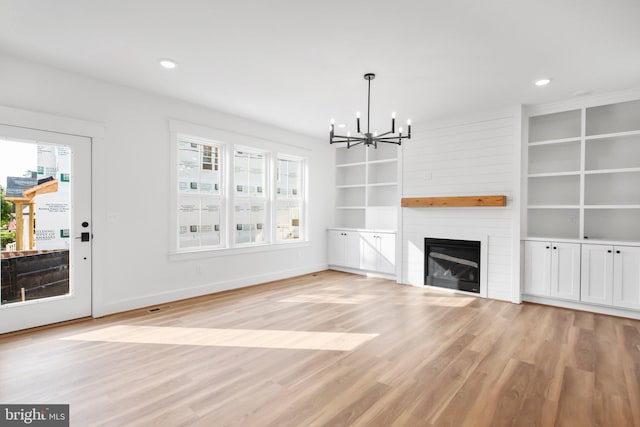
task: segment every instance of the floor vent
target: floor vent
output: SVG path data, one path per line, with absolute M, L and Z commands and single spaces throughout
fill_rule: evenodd
M 171 308 L 171 306 L 164 306 L 162 307 L 155 307 L 147 310 L 148 313 L 155 313 L 166 310 L 167 309 Z

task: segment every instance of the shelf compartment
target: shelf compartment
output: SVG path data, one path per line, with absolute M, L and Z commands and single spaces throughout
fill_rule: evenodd
M 369 162 L 373 161 L 386 160 L 397 159 L 398 155 L 398 147 L 396 144 L 380 143 L 376 149 L 370 147 L 366 149 Z
M 624 168 L 640 168 L 640 135 L 625 136 L 612 138 L 590 139 L 586 141 L 586 157 L 585 170 L 594 170 Z
M 336 188 L 336 206 L 343 207 L 358 207 L 365 206 L 365 187 L 349 187 L 345 188 Z
M 365 224 L 365 209 L 351 209 L 347 210 L 336 210 L 336 226 L 344 228 L 355 228 L 357 229 L 364 228 Z
M 541 145 L 529 146 L 528 153 L 528 174 L 544 173 L 567 172 L 580 170 L 580 141 L 571 141 L 562 143 Z
M 581 136 L 581 110 L 574 110 L 537 116 L 530 117 L 529 122 L 529 142 L 538 142 L 550 140 L 554 140 L 568 138 L 575 138 Z
M 365 217 L 365 228 L 369 229 L 384 230 L 393 230 L 397 229 L 398 211 L 398 207 L 386 206 L 380 207 L 369 207 L 366 212 Z
M 560 238 L 575 239 L 579 238 L 579 225 L 580 209 L 568 209 L 564 208 L 554 209 L 534 209 L 527 209 L 527 235 L 532 237 L 549 238 Z
M 585 208 L 584 217 L 584 237 L 590 240 L 597 240 L 640 241 L 640 218 L 638 210 L 634 208 L 630 209 L 591 209 Z
M 367 204 L 369 206 L 396 206 L 398 203 L 398 194 L 397 187 L 393 186 L 372 186 L 367 188 L 367 193 L 368 197 Z
M 632 101 L 586 108 L 586 135 L 588 136 L 640 130 L 640 100 Z
M 353 163 L 361 163 L 365 162 L 366 158 L 366 151 L 359 149 L 349 149 L 345 147 L 337 147 L 336 150 L 336 165 L 341 165 Z
M 363 164 L 361 165 L 353 166 L 336 168 L 336 186 L 342 186 L 365 185 L 365 165 Z
M 640 172 L 628 172 L 624 173 L 591 174 L 585 175 L 585 196 L 584 203 L 587 205 L 633 205 L 640 204 Z
M 387 162 L 383 163 L 370 163 L 368 166 L 369 170 L 368 173 L 368 183 L 373 184 L 379 183 L 394 182 L 398 180 L 397 173 L 397 162 Z
M 533 205 L 578 205 L 580 202 L 580 175 L 564 175 L 562 176 L 536 177 L 528 177 L 528 204 Z

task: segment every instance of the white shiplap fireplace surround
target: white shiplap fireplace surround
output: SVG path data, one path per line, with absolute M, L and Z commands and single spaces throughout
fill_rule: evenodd
M 402 146 L 402 197 L 436 197 L 502 194 L 507 196 L 507 207 L 469 207 L 401 208 L 401 257 L 402 261 L 400 282 L 417 286 L 424 286 L 424 241 L 426 237 L 434 238 L 472 240 L 481 242 L 481 296 L 520 303 L 520 202 L 520 147 L 522 123 L 522 109 L 516 108 L 445 122 L 428 124 L 408 142 Z

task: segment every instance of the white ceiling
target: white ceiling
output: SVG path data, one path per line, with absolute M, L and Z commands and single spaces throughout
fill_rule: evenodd
M 411 118 L 416 122 L 518 104 L 533 104 L 571 98 L 579 91 L 598 92 L 640 87 L 640 0 L 397 0 L 393 1 L 363 0 L 238 0 L 234 1 L 160 0 L 0 0 L 0 51 L 110 81 L 178 98 L 326 139 L 329 118 L 353 126 L 356 110 L 366 114 L 366 82 L 361 76 L 368 71 L 378 74 L 372 85 L 372 130 L 385 131 L 391 110 L 401 119 Z M 175 59 L 180 65 L 170 72 L 159 67 L 157 60 L 164 57 Z M 535 88 L 531 81 L 546 76 L 554 78 L 550 87 Z

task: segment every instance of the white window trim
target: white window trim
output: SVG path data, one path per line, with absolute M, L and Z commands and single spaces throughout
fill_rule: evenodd
M 296 145 L 269 140 L 177 120 L 169 120 L 170 140 L 170 162 L 171 191 L 170 195 L 171 229 L 168 255 L 170 260 L 183 260 L 291 249 L 310 246 L 308 219 L 308 160 L 307 155 L 312 149 Z M 223 162 L 222 169 L 221 185 L 225 185 L 223 203 L 223 210 L 221 214 L 221 229 L 226 230 L 221 238 L 227 245 L 223 247 L 199 247 L 178 249 L 179 232 L 178 223 L 177 153 L 178 141 L 181 136 L 221 145 L 223 149 L 222 158 Z M 264 151 L 267 155 L 267 190 L 271 195 L 267 198 L 268 208 L 267 217 L 270 241 L 266 243 L 234 245 L 233 228 L 230 223 L 234 219 L 231 211 L 234 207 L 233 180 L 232 175 L 234 151 L 240 148 L 256 151 Z M 300 239 L 276 240 L 275 215 L 276 198 L 271 194 L 275 186 L 275 163 L 280 156 L 303 161 L 302 185 L 303 191 L 301 220 L 303 224 Z

